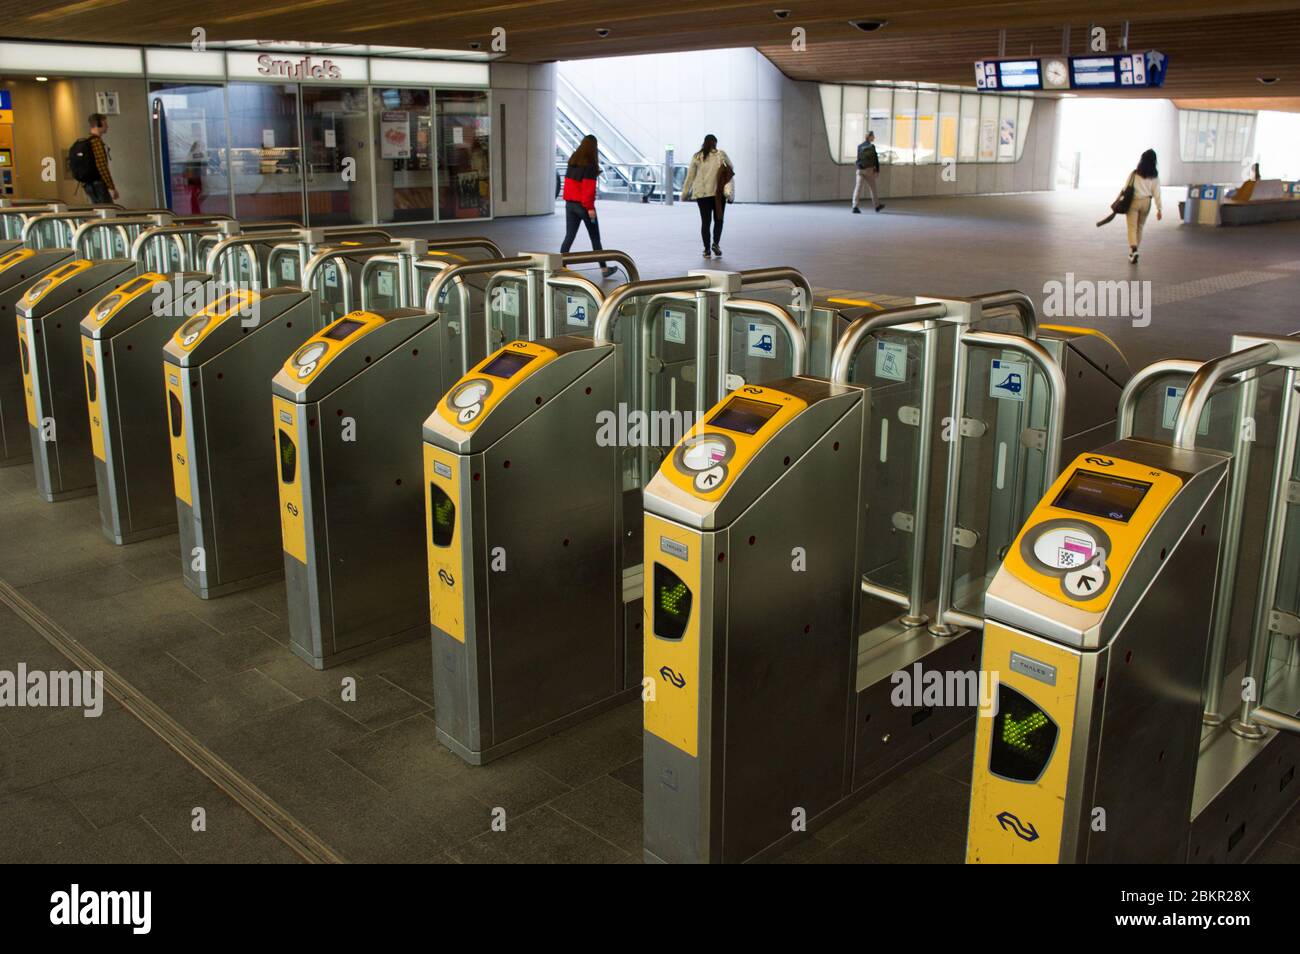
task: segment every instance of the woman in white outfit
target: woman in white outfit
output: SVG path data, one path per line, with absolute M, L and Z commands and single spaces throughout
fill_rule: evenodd
M 1129 259 L 1130 263 L 1137 263 L 1139 256 L 1139 248 L 1144 227 L 1153 202 L 1156 209 L 1157 220 L 1162 219 L 1161 193 L 1157 167 L 1157 156 L 1154 150 L 1149 149 L 1142 154 L 1139 162 L 1130 179 L 1134 189 L 1133 200 L 1126 214 L 1128 239 L 1130 247 Z
M 710 227 L 712 235 L 711 251 L 714 256 L 721 258 L 720 238 L 723 226 L 724 198 L 730 193 L 731 185 L 730 181 L 734 168 L 725 152 L 718 149 L 716 136 L 710 134 L 705 137 L 701 149 L 692 157 L 682 191 L 683 199 L 695 199 L 700 215 L 704 257 L 710 257 Z M 721 174 L 725 166 L 728 174 Z M 725 184 L 719 186 L 720 177 Z

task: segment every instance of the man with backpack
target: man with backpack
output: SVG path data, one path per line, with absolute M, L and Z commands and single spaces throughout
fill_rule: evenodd
M 88 117 L 89 135 L 76 141 L 69 151 L 68 162 L 70 174 L 83 188 L 88 199 L 94 204 L 106 204 L 116 201 L 119 196 L 110 173 L 108 149 L 102 138 L 108 130 L 108 121 L 103 113 L 93 113 Z
M 878 153 L 874 145 L 874 132 L 868 131 L 865 140 L 858 146 L 856 166 L 857 168 L 855 185 L 852 197 L 852 213 L 860 214 L 859 199 L 864 184 L 869 192 L 874 209 L 877 213 L 886 206 L 878 201 L 877 190 L 877 181 L 880 169 Z

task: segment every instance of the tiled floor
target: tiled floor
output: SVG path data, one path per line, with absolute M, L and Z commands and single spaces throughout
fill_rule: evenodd
M 634 862 L 640 859 L 640 706 L 630 704 L 488 766 L 472 769 L 436 743 L 432 718 L 431 661 L 425 640 L 399 646 L 325 673 L 314 672 L 288 651 L 282 583 L 204 603 L 180 583 L 175 535 L 118 549 L 103 540 L 94 497 L 48 505 L 34 495 L 31 468 L 0 469 L 0 576 L 337 852 L 352 861 L 555 861 Z M 1093 228 L 1097 198 L 1050 195 L 894 201 L 882 215 L 851 216 L 840 206 L 741 206 L 731 210 L 722 263 L 695 258 L 694 209 L 602 205 L 603 229 L 610 244 L 630 251 L 648 278 L 706 265 L 739 268 L 788 263 L 803 268 L 814 285 L 898 294 L 958 294 L 1019 286 L 1041 300 L 1043 283 L 1069 271 L 1100 278 L 1128 276 L 1118 232 Z M 0 709 L 0 860 L 293 861 L 293 853 L 131 715 L 111 703 L 97 720 L 66 710 Z M 1135 276 L 1155 282 L 1158 305 L 1150 328 L 1099 322 L 1129 350 L 1133 365 L 1167 355 L 1207 356 L 1223 348 L 1230 330 L 1284 331 L 1300 327 L 1300 271 L 1294 266 L 1300 225 L 1205 231 L 1182 230 L 1167 219 L 1155 231 Z M 971 741 L 969 734 L 863 801 L 774 860 L 844 862 L 954 862 L 962 860 Z M 0 608 L 0 667 L 67 668 L 67 662 L 20 619 Z M 491 234 L 508 250 L 554 247 L 561 221 L 541 218 L 456 227 L 446 232 Z M 1260 855 L 1263 860 L 1300 860 L 1300 814 L 1293 814 Z M 1186 284 L 1252 270 L 1281 276 L 1249 284 L 1230 279 L 1187 289 Z M 357 679 L 357 701 L 343 701 L 340 684 L 347 675 Z M 206 832 L 191 830 L 195 807 L 206 809 Z M 497 809 L 505 811 L 506 831 L 491 830 Z

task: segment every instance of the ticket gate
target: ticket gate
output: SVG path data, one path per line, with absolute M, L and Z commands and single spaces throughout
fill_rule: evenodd
M 998 561 L 1044 485 L 1057 472 L 1062 447 L 1094 447 L 1112 424 L 1127 366 L 1104 338 L 1073 344 L 1074 331 L 1051 336 L 1037 328 L 1028 299 L 1014 293 L 936 301 L 860 316 L 836 346 L 831 381 L 805 377 L 741 388 L 715 406 L 664 462 L 645 492 L 645 848 L 647 861 L 753 861 L 819 824 L 962 731 L 974 715 L 976 700 L 948 707 L 894 702 L 895 674 L 917 666 L 940 671 L 967 669 L 978 654 L 985 575 Z M 985 328 L 1008 305 L 1016 306 L 1020 335 Z M 1071 370 L 1072 386 L 1067 404 L 1063 364 Z M 869 345 L 870 361 L 854 358 Z
M 166 501 L 178 523 L 183 580 L 190 591 L 205 599 L 256 586 L 281 576 L 284 570 L 273 459 L 262 441 L 249 438 L 249 422 L 265 421 L 272 410 L 268 384 L 290 354 L 315 332 L 310 295 L 290 286 L 256 292 L 245 289 L 230 291 L 180 325 L 162 348 L 163 376 L 154 375 L 165 388 L 171 455 Z
M 31 445 L 26 417 L 23 381 L 19 351 L 15 348 L 0 346 L 0 467 L 31 460 Z M 69 261 L 71 253 L 68 249 L 35 250 L 19 248 L 0 257 L 0 327 L 9 327 L 15 320 L 15 306 L 29 288 L 52 270 Z
M 273 404 L 278 458 L 280 515 L 292 651 L 317 668 L 324 668 L 421 633 L 427 619 L 425 552 L 419 516 L 422 506 L 421 455 L 417 436 L 430 403 L 443 395 L 440 317 L 414 308 L 376 312 L 352 312 L 316 333 L 291 355 L 273 379 Z
M 1201 685 L 1205 662 L 1203 633 L 1211 613 L 1229 457 L 1132 440 L 1111 444 L 1076 460 L 1059 478 L 1029 520 L 987 593 L 983 668 L 998 675 L 997 715 L 977 720 L 976 766 L 972 792 L 968 861 L 1049 862 L 1078 860 L 1184 862 L 1201 726 Z M 1105 831 L 1093 831 L 1093 806 L 1108 807 Z M 1162 738 L 1157 755 L 1148 743 Z
M 100 300 L 81 321 L 83 362 L 92 449 L 103 533 L 111 542 L 121 545 L 175 532 L 178 518 L 172 500 L 172 469 L 168 460 L 166 394 L 157 368 L 158 352 L 175 331 L 184 314 L 184 298 L 173 290 L 209 280 L 205 273 L 183 272 L 164 275 L 150 272 L 127 281 Z
M 81 321 L 93 305 L 133 275 L 134 262 L 128 259 L 76 260 L 64 263 L 31 285 L 16 306 L 16 319 L 26 410 L 38 492 L 47 502 L 95 493 L 96 479 L 90 428 L 85 402 L 85 377 L 82 358 Z
M 438 738 L 471 764 L 483 764 L 635 696 L 640 690 L 640 553 L 629 554 L 628 503 L 640 504 L 640 484 L 635 465 L 648 449 L 633 442 L 634 429 L 669 425 L 675 409 L 655 412 L 662 389 L 647 383 L 638 365 L 667 370 L 659 356 L 676 352 L 645 347 L 664 320 L 663 307 L 680 312 L 681 326 L 670 330 L 667 342 L 701 362 L 690 366 L 691 394 L 703 397 L 709 378 L 709 347 L 719 341 L 707 322 L 686 324 L 687 309 L 672 294 L 729 295 L 740 289 L 738 274 L 701 271 L 685 277 L 624 285 L 606 299 L 590 287 L 583 292 L 599 307 L 589 337 L 574 333 L 510 343 L 492 353 L 456 384 L 425 423 L 425 465 L 430 609 Z M 771 304 L 731 298 L 719 305 L 722 314 L 773 323 L 772 367 L 803 369 L 807 356 L 802 331 L 790 314 Z M 756 379 L 769 372 L 767 354 L 735 368 Z M 615 345 L 618 316 L 633 330 Z M 558 324 L 562 313 L 557 308 L 547 323 Z M 581 288 L 562 283 L 566 295 Z
M 967 848 L 967 862 L 1244 862 L 1300 798 L 1294 779 L 1300 759 L 1300 661 L 1296 650 L 1300 624 L 1300 533 L 1295 490 L 1300 423 L 1300 349 L 1294 339 L 1238 334 L 1231 353 L 1198 367 L 1179 398 L 1171 441 L 1123 439 L 1077 460 L 1044 495 L 989 589 L 982 669 L 998 675 L 997 708 L 977 724 Z M 1252 447 L 1264 448 L 1274 444 L 1272 472 L 1252 466 Z M 1132 393 L 1126 391 L 1120 433 L 1133 423 Z M 1221 715 L 1223 700 L 1240 699 L 1235 720 Z M 1216 437 L 1216 420 L 1230 423 L 1227 442 Z M 1183 370 L 1172 360 L 1142 372 Z M 1202 440 L 1231 450 L 1201 449 Z M 1234 649 L 1242 663 L 1229 666 Z

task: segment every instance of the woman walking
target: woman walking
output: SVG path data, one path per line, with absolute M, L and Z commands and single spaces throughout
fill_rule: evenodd
M 723 212 L 726 200 L 733 193 L 734 168 L 725 152 L 718 149 L 716 136 L 709 134 L 704 139 L 701 149 L 692 157 L 682 191 L 683 199 L 695 199 L 700 213 L 704 257 L 721 257 L 720 239 L 723 227 Z
M 602 250 L 599 227 L 595 206 L 597 179 L 600 173 L 597 163 L 597 138 L 593 135 L 586 135 L 569 159 L 562 190 L 566 212 L 566 234 L 560 250 L 563 254 L 570 251 L 580 223 L 585 225 L 594 250 Z M 601 274 L 606 277 L 614 274 L 615 269 L 601 261 Z
M 1155 150 L 1147 149 L 1141 156 L 1137 166 L 1131 175 L 1129 182 L 1134 189 L 1132 201 L 1126 214 L 1128 243 L 1130 247 L 1129 261 L 1134 264 L 1138 262 L 1140 244 L 1144 227 L 1154 199 L 1157 220 L 1162 219 L 1161 193 L 1157 165 L 1157 156 Z

